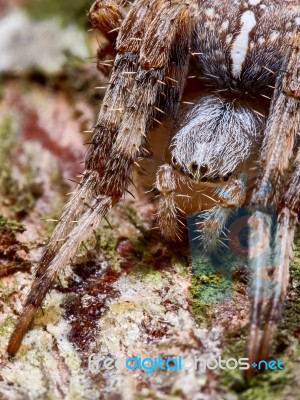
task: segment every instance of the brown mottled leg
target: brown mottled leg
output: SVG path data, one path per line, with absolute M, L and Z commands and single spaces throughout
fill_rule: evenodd
M 156 178 L 155 188 L 160 192 L 157 218 L 160 231 L 163 237 L 169 240 L 176 240 L 180 239 L 181 230 L 180 226 L 179 215 L 183 213 L 179 209 L 176 202 L 176 195 L 177 197 L 176 189 L 178 189 L 178 181 L 179 179 L 176 173 L 170 165 L 166 164 L 159 167 Z
M 127 2 L 122 0 L 96 0 L 91 7 L 88 16 L 92 26 L 92 28 L 98 30 L 106 38 L 107 44 L 100 43 L 97 52 L 97 69 L 106 76 L 108 76 L 112 69 L 115 57 L 117 53 L 116 46 L 117 35 L 118 35 L 121 25 L 125 17 L 126 13 L 124 6 L 125 6 Z
M 181 97 L 189 62 L 189 52 L 193 17 L 190 12 L 193 1 L 173 4 L 168 1 L 155 0 L 153 1 L 143 0 L 136 3 L 128 13 L 121 27 L 116 46 L 118 53 L 107 90 L 94 131 L 93 141 L 86 160 L 86 169 L 81 186 L 83 190 L 77 201 L 79 188 L 72 197 L 65 213 L 67 221 L 75 214 L 79 217 L 76 226 L 71 230 L 65 220 L 61 219 L 55 235 L 51 239 L 45 251 L 46 256 L 40 267 L 42 272 L 35 280 L 25 304 L 25 309 L 11 337 L 7 351 L 12 355 L 16 353 L 26 332 L 30 325 L 37 309 L 41 304 L 45 295 L 51 287 L 59 271 L 66 266 L 82 241 L 93 231 L 106 213 L 123 195 L 129 183 L 132 167 L 142 152 L 148 132 L 157 114 L 165 115 L 166 111 L 158 107 L 160 95 L 164 90 L 169 112 L 176 112 L 178 103 Z M 175 58 L 182 74 L 180 80 L 168 80 L 167 72 L 172 70 Z M 73 196 L 82 212 L 78 212 L 72 207 Z M 184 38 L 180 41 L 177 40 L 179 34 Z M 63 237 L 58 236 L 57 232 L 63 232 Z M 79 199 L 86 197 L 87 201 Z M 133 71 L 135 78 L 131 77 Z
M 272 216 L 267 212 L 265 207 L 271 206 L 278 212 L 277 233 L 274 238 L 275 248 L 275 258 L 278 262 L 273 268 L 271 294 L 267 294 L 270 281 L 261 277 L 263 267 L 259 246 L 252 245 L 251 238 L 256 235 L 250 236 L 250 248 L 249 261 L 252 273 L 253 294 L 252 308 L 248 346 L 248 355 L 251 361 L 255 361 L 266 358 L 268 356 L 276 324 L 280 316 L 281 305 L 285 296 L 288 279 L 288 266 L 292 251 L 292 242 L 297 219 L 296 214 L 299 210 L 299 153 L 294 163 L 294 171 L 288 180 L 288 171 L 292 167 L 291 162 L 300 127 L 300 32 L 294 34 L 291 47 L 286 60 L 285 71 L 280 72 L 278 78 L 267 124 L 261 159 L 262 171 L 256 183 L 256 187 L 253 193 L 252 202 L 256 208 L 250 220 L 250 228 L 260 237 L 264 237 L 269 234 L 267 226 L 271 225 Z

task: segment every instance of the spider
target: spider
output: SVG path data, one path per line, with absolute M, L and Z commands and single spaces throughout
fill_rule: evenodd
M 88 14 L 93 28 L 99 30 L 108 40 L 106 47 L 99 47 L 97 55 L 99 69 L 109 74 L 108 86 L 97 118 L 81 181 L 63 210 L 60 220 L 43 254 L 23 312 L 9 342 L 8 354 L 15 355 L 39 307 L 61 269 L 67 265 L 79 246 L 93 231 L 111 208 L 123 198 L 132 179 L 134 167 L 156 170 L 154 188 L 159 193 L 158 212 L 158 223 L 162 236 L 169 240 L 178 240 L 182 234 L 182 217 L 187 214 L 206 210 L 208 214 L 218 213 L 218 220 L 205 219 L 200 227 L 203 245 L 209 251 L 215 251 L 231 208 L 251 204 L 254 209 L 248 223 L 252 231 L 269 238 L 270 213 L 267 206 L 271 205 L 277 211 L 277 228 L 270 240 L 272 253 L 281 255 L 279 262 L 270 273 L 277 284 L 268 302 L 265 298 L 265 287 L 259 278 L 261 271 L 257 261 L 263 242 L 257 246 L 249 246 L 249 263 L 254 287 L 247 352 L 251 361 L 268 357 L 276 325 L 280 317 L 288 281 L 288 266 L 300 202 L 300 152 L 298 144 L 300 128 L 300 11 L 297 0 L 137 0 L 132 4 L 122 0 L 96 0 Z M 158 162 L 159 157 L 164 158 L 165 162 Z M 247 181 L 241 178 L 247 172 Z

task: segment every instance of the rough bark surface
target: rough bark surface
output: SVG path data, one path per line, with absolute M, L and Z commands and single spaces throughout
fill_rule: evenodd
M 214 282 L 212 278 L 192 272 L 188 243 L 169 245 L 163 241 L 154 227 L 156 202 L 132 189 L 137 199 L 129 197 L 113 211 L 99 229 L 79 250 L 71 265 L 60 274 L 60 278 L 47 297 L 15 358 L 9 360 L 6 353 L 7 342 L 19 315 L 34 275 L 34 267 L 53 228 L 59 213 L 74 184 L 71 180 L 82 171 L 85 152 L 84 143 L 89 141 L 88 135 L 80 133 L 93 125 L 101 96 L 92 89 L 103 84 L 94 64 L 87 60 L 95 50 L 95 38 L 86 34 L 87 26 L 74 24 L 75 18 L 89 8 L 89 1 L 65 2 L 63 7 L 53 2 L 23 1 L 7 2 L 1 1 L 0 30 L 7 34 L 0 36 L 1 61 L 0 150 L 0 399 L 189 399 L 245 399 L 275 399 L 294 399 L 300 396 L 299 376 L 300 300 L 300 250 L 297 244 L 292 266 L 291 281 L 284 317 L 274 345 L 274 357 L 284 361 L 285 371 L 267 371 L 246 382 L 240 371 L 224 371 L 218 370 L 175 372 L 156 371 L 151 374 L 140 371 L 129 371 L 124 366 L 124 358 L 168 356 L 197 357 L 202 359 L 240 357 L 244 353 L 248 319 L 247 277 L 242 269 L 233 273 L 232 301 L 225 303 L 202 303 L 199 298 L 200 290 Z M 103 362 L 109 358 L 123 361 L 113 369 L 104 369 Z M 62 13 L 73 8 L 73 13 Z

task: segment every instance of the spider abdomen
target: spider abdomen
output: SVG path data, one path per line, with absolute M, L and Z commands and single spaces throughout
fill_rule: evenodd
M 276 72 L 281 69 L 287 47 L 290 42 L 292 33 L 299 22 L 299 15 L 288 8 L 283 6 L 275 1 L 263 0 L 249 0 L 248 2 L 242 1 L 210 1 L 208 6 L 200 6 L 200 17 L 193 36 L 192 49 L 195 61 L 195 65 L 202 80 L 209 85 L 213 85 L 219 88 L 238 91 L 255 95 L 271 92 L 270 86 L 274 86 Z

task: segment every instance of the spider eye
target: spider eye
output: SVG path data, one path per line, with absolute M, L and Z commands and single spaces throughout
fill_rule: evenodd
M 203 164 L 202 166 L 201 164 L 200 170 L 202 173 L 206 173 L 208 171 L 208 167 L 207 164 Z
M 172 160 L 171 161 L 173 165 L 177 164 L 177 160 L 174 155 L 173 157 L 172 155 Z
M 195 162 L 194 161 L 191 165 L 191 167 L 192 171 L 196 172 L 198 168 L 198 164 Z
M 231 176 L 232 174 L 232 172 L 227 173 L 223 178 L 223 181 L 227 182 Z

